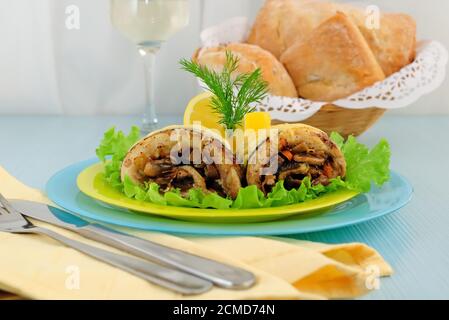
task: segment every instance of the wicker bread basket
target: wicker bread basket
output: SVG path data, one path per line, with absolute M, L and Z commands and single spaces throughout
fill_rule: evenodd
M 385 79 L 346 98 L 324 104 L 322 102 L 274 94 L 257 106 L 257 111 L 265 111 L 271 114 L 273 124 L 290 123 L 303 123 L 317 127 L 328 133 L 337 132 L 346 137 L 350 135 L 359 136 L 370 128 L 390 109 L 404 108 L 414 103 L 423 96 L 430 93 L 440 87 L 445 78 L 447 64 L 449 60 L 448 51 L 439 41 L 428 40 L 416 43 L 416 57 L 413 61 Z M 234 43 L 246 43 L 250 26 L 248 18 L 244 17 L 235 17 L 218 25 L 209 28 L 201 32 L 202 47 L 214 47 Z
M 358 136 L 365 132 L 379 120 L 387 110 L 379 108 L 355 109 L 350 109 L 338 107 L 331 104 L 329 104 L 324 106 L 313 116 L 301 122 L 321 129 L 329 134 L 332 132 L 337 132 L 346 138 L 350 135 Z M 273 124 L 280 124 L 284 122 L 274 119 Z

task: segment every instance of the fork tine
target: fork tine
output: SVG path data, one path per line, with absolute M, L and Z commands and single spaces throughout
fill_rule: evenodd
M 6 210 L 7 211 L 12 214 L 18 213 L 17 210 L 14 209 L 3 195 L 0 192 L 0 202 Z

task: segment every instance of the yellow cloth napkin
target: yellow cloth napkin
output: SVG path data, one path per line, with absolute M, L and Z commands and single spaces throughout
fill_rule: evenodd
M 57 242 L 43 236 L 33 235 L 19 235 L 0 232 L 0 298 L 12 298 L 11 293 L 23 298 L 40 299 L 239 299 L 310 299 L 353 298 L 365 294 L 374 287 L 379 277 L 392 275 L 392 269 L 374 249 L 359 243 L 332 245 L 271 237 L 178 237 L 166 234 L 121 229 L 134 235 L 200 255 L 242 267 L 253 272 L 257 278 L 257 284 L 249 290 L 235 291 L 215 288 L 207 293 L 197 296 L 185 297 L 154 285 L 62 245 Z M 0 167 L 0 191 L 6 198 L 31 200 L 46 203 L 51 202 L 43 193 L 22 184 Z M 54 230 L 68 237 L 114 251 L 116 250 L 83 238 L 72 232 L 43 223 L 32 221 L 37 224 Z

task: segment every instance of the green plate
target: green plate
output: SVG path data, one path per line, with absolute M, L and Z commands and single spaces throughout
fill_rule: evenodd
M 77 177 L 77 185 L 81 192 L 94 199 L 112 206 L 137 212 L 166 217 L 185 221 L 206 222 L 236 223 L 255 222 L 272 221 L 281 219 L 296 215 L 314 215 L 329 211 L 337 205 L 349 200 L 358 195 L 356 192 L 345 190 L 330 193 L 316 199 L 293 205 L 269 208 L 245 209 L 206 209 L 166 206 L 130 199 L 120 192 L 107 184 L 103 178 L 103 170 L 104 168 L 102 163 L 97 163 L 83 170 Z

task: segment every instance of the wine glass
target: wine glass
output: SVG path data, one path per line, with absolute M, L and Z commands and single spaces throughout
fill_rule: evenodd
M 155 56 L 163 43 L 178 31 L 189 24 L 189 5 L 188 0 L 111 0 L 111 17 L 114 27 L 124 34 L 125 36 L 136 44 L 139 53 L 143 58 L 146 70 L 145 74 L 146 90 L 146 104 L 143 117 L 142 131 L 146 133 L 150 132 L 157 128 L 158 122 L 154 100 L 154 81 L 153 71 Z

